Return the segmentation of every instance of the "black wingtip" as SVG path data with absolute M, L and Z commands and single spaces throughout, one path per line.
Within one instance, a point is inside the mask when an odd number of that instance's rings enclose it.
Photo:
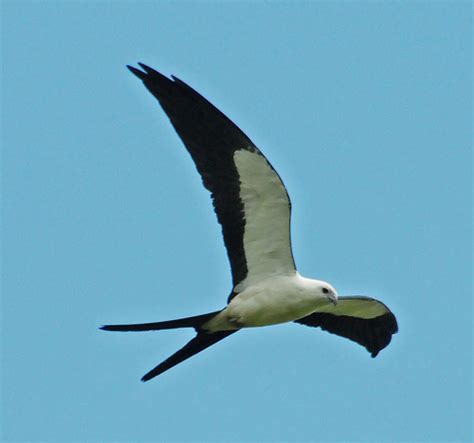
M 149 74 L 152 73 L 158 74 L 158 72 L 152 68 L 145 64 L 140 62 L 138 62 L 138 64 L 145 72 Z
M 154 69 L 143 63 L 139 62 L 138 63 L 142 70 L 136 68 L 130 65 L 127 65 L 127 68 L 136 76 L 146 83 L 155 81 L 159 81 L 167 83 L 174 83 L 169 78 Z
M 135 75 L 139 78 L 143 80 L 145 79 L 147 74 L 134 67 L 130 65 L 126 65 L 127 68 Z

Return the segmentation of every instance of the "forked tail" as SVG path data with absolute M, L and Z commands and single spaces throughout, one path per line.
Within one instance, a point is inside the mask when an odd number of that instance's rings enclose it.
M 198 334 L 182 348 L 168 358 L 146 374 L 140 379 L 144 382 L 153 378 L 223 339 L 238 330 L 227 330 L 210 333 L 202 329 L 201 326 L 221 311 L 217 311 L 206 314 L 167 321 L 139 324 L 117 325 L 104 325 L 100 329 L 108 331 L 148 331 L 192 327 Z
M 166 321 L 149 323 L 117 325 L 105 325 L 100 327 L 100 329 L 108 331 L 121 331 L 125 332 L 136 331 L 149 331 L 181 328 L 190 327 L 194 328 L 199 333 L 201 325 L 219 313 L 220 311 L 213 312 L 196 316 Z
M 145 382 L 157 376 L 185 360 L 207 348 L 218 342 L 233 333 L 238 331 L 236 330 L 226 330 L 224 331 L 218 331 L 210 334 L 203 332 L 199 333 L 182 348 L 144 375 L 141 379 L 141 381 Z

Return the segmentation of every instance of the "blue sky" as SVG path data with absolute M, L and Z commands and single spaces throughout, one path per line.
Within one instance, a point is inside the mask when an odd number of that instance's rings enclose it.
M 212 2 L 6 2 L 2 2 L 2 197 L 2 389 L 1 436 L 4 441 L 200 441 L 467 441 L 472 438 L 471 123 L 471 2 L 216 3 Z M 382 299 L 397 315 L 400 331 L 375 360 L 358 345 L 320 331 L 291 324 L 240 332 L 147 384 L 139 382 L 141 376 L 193 336 L 188 329 L 139 334 L 111 334 L 96 329 L 103 323 L 157 321 L 221 309 L 230 290 L 230 275 L 222 240 L 207 194 L 186 151 L 156 102 L 124 66 L 141 61 L 187 81 L 234 120 L 266 154 L 285 182 L 293 201 L 293 249 L 300 274 L 329 281 L 343 294 L 363 294 Z

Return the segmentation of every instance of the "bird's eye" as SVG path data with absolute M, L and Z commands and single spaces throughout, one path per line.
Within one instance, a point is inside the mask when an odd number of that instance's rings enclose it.
M 328 294 L 329 292 L 329 291 L 325 286 L 324 288 L 323 286 L 322 291 L 324 294 Z

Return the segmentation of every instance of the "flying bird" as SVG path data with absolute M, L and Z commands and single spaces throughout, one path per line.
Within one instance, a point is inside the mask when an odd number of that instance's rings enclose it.
M 346 338 L 364 346 L 373 358 L 390 343 L 392 335 L 398 331 L 396 318 L 387 306 L 378 300 L 363 296 L 340 296 L 332 285 L 324 281 L 305 278 L 297 272 L 292 252 L 290 234 L 291 202 L 281 178 L 263 154 L 245 134 L 228 118 L 195 90 L 174 76 L 169 78 L 140 62 L 141 70 L 131 66 L 126 67 L 139 78 L 158 101 L 190 154 L 202 179 L 204 186 L 211 194 L 214 209 L 221 227 L 232 274 L 232 290 L 223 309 L 201 315 L 153 323 L 101 326 L 105 331 L 148 331 L 181 328 L 194 328 L 197 335 L 183 347 L 142 377 L 143 382 L 151 379 L 243 328 L 264 326 L 292 322 L 321 329 Z

